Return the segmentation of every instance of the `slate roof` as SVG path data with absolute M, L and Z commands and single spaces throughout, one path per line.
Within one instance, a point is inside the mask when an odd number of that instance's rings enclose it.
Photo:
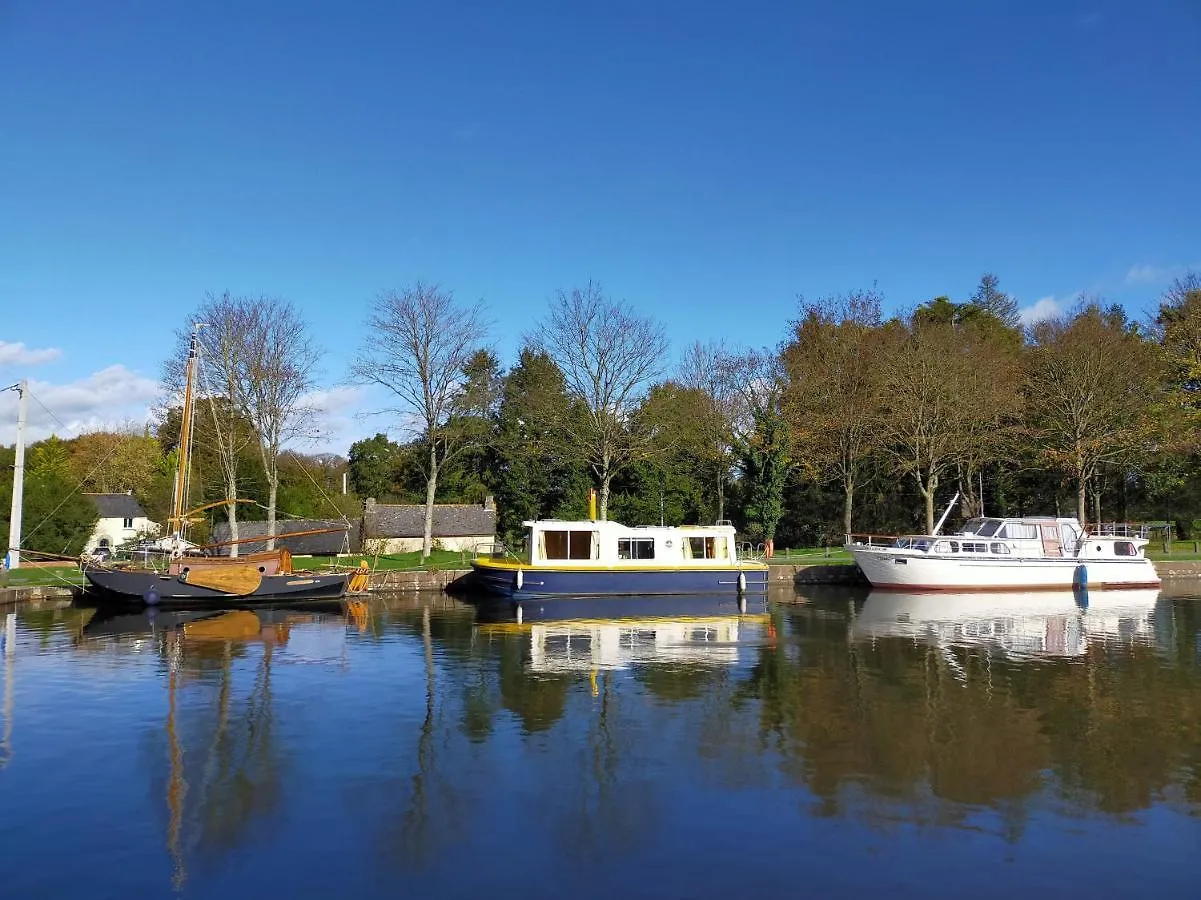
M 439 504 L 434 507 L 432 534 L 434 538 L 447 537 L 494 536 L 496 524 L 496 512 L 494 507 L 475 504 Z M 418 538 L 423 536 L 424 528 L 425 507 L 421 504 L 392 505 L 388 504 L 368 504 L 364 513 L 364 535 L 368 538 Z
M 286 548 L 299 555 L 331 555 L 344 552 L 347 546 L 346 523 L 341 520 L 290 519 L 277 522 L 276 546 Z M 239 539 L 262 536 L 266 534 L 266 521 L 242 521 L 238 523 Z M 218 521 L 214 526 L 211 541 L 218 543 L 231 539 L 228 521 Z M 359 535 L 360 523 L 352 520 L 349 530 L 349 552 L 354 553 L 362 549 Z M 238 545 L 240 554 L 262 551 L 266 549 L 266 540 L 245 542 Z M 288 538 L 288 533 L 330 528 L 337 531 Z M 220 547 L 219 552 L 224 555 L 229 555 L 230 547 Z
M 101 518 L 136 518 L 145 517 L 146 514 L 138 502 L 131 494 L 123 493 L 87 493 L 83 495 L 91 500 L 96 507 Z

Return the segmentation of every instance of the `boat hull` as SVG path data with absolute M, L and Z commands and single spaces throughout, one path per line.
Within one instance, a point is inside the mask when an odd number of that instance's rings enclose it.
M 478 561 L 473 563 L 477 586 L 489 594 L 518 600 L 543 598 L 717 594 L 766 593 L 768 582 L 767 566 L 738 566 L 685 569 L 668 568 L 658 569 L 568 568 L 498 565 Z
M 1151 562 L 1144 558 L 1121 559 L 1101 558 L 949 558 L 884 548 L 849 545 L 848 550 L 867 579 L 874 588 L 931 591 L 974 591 L 1069 590 L 1084 583 L 1089 589 L 1159 587 L 1160 580 Z
M 567 596 L 526 599 L 490 595 L 475 601 L 477 621 L 484 624 L 517 622 L 520 607 L 520 622 L 601 620 L 613 621 L 668 617 L 686 619 L 766 614 L 766 594 L 739 597 L 727 594 L 701 594 L 697 595 L 662 595 L 653 597 L 618 595 L 599 597 Z
M 269 602 L 291 599 L 324 599 L 341 597 L 345 594 L 349 577 L 347 573 L 317 574 L 263 575 L 256 590 L 248 594 L 233 594 L 181 581 L 179 577 L 148 571 L 105 569 L 85 566 L 83 571 L 91 593 L 98 594 L 97 598 L 150 605 L 182 604 L 191 607 L 251 602 Z

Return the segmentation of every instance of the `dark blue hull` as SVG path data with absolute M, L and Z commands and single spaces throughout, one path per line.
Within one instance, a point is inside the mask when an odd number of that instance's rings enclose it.
M 768 572 L 761 569 L 631 570 L 611 570 L 523 569 L 520 588 L 518 584 L 517 571 L 474 563 L 478 588 L 497 596 L 518 600 L 570 597 L 596 597 L 711 594 L 767 593 Z
M 660 618 L 665 620 L 704 617 L 722 617 L 765 613 L 767 608 L 766 595 L 762 594 L 740 597 L 705 594 L 688 596 L 666 595 L 651 597 L 640 596 L 572 597 L 521 599 L 488 596 L 475 601 L 478 621 L 482 623 L 502 623 L 516 621 L 520 606 L 520 622 L 538 621 L 596 619 L 610 620 Z
M 337 598 L 345 595 L 349 576 L 345 574 L 312 574 L 302 573 L 263 576 L 257 589 L 252 594 L 236 595 L 189 583 L 172 576 L 142 570 L 114 570 L 85 566 L 83 571 L 88 583 L 87 594 L 100 602 L 141 603 L 160 606 L 173 605 L 189 608 L 212 607 L 217 608 L 254 602 L 278 602 L 291 599 Z

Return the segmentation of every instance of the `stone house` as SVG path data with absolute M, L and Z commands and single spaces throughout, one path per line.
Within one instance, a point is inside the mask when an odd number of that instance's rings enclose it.
M 276 548 L 288 548 L 295 555 L 329 556 L 360 552 L 361 546 L 360 534 L 361 522 L 352 520 L 349 524 L 341 520 L 299 519 L 277 520 Z M 237 544 L 239 555 L 266 550 L 266 521 L 238 521 L 239 540 L 262 537 L 263 541 L 249 541 Z M 213 525 L 212 540 L 215 544 L 230 540 L 230 530 L 228 521 L 219 521 Z M 217 552 L 223 555 L 229 555 L 230 547 L 219 547 Z M 293 532 L 324 531 L 317 534 L 293 534 Z
M 425 511 L 424 504 L 378 504 L 373 497 L 365 501 L 362 529 L 364 547 L 375 541 L 381 542 L 380 553 L 398 553 L 416 551 L 422 548 Z M 495 541 L 496 511 L 493 499 L 490 495 L 483 504 L 439 504 L 434 506 L 432 537 L 444 550 L 472 550 Z

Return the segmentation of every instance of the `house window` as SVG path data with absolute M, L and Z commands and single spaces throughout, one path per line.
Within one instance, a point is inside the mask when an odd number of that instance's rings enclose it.
M 654 538 L 618 538 L 618 559 L 655 559 Z
M 129 517 L 123 518 L 123 529 L 133 529 L 133 518 Z

